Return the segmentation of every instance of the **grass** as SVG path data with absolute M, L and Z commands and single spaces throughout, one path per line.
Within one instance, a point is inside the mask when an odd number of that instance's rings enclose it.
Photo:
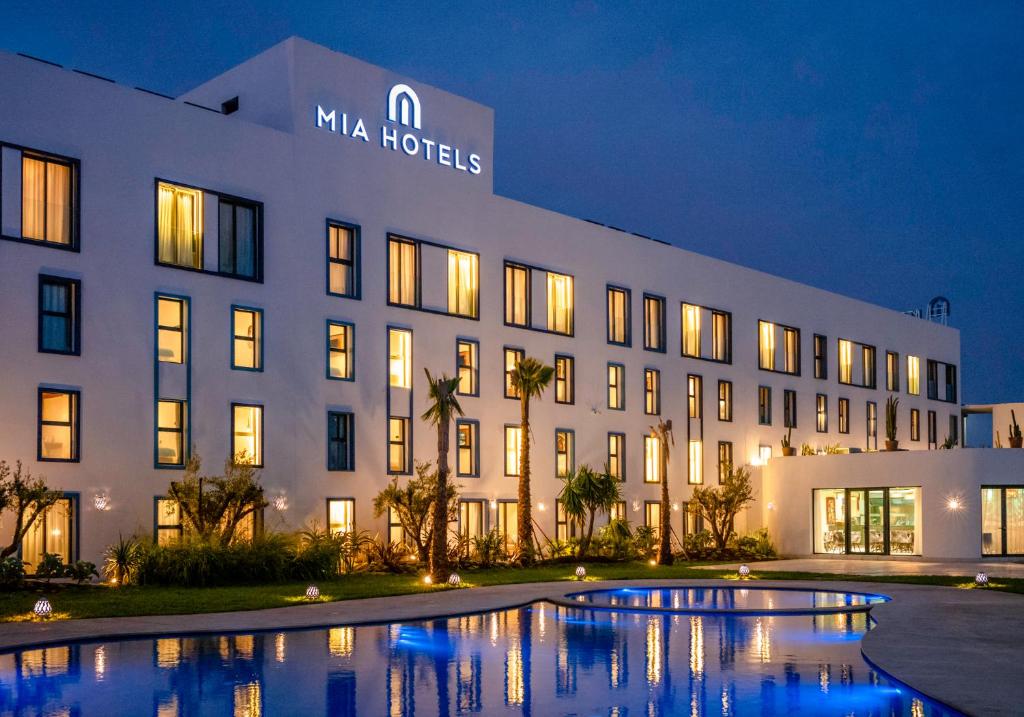
M 0 622 L 34 620 L 31 611 L 36 600 L 45 594 L 52 600 L 55 618 L 62 619 L 182 614 L 251 610 L 304 604 L 305 583 L 204 588 L 130 587 L 117 588 L 106 585 L 34 585 L 27 589 L 0 593 Z M 321 602 L 417 593 L 453 589 L 446 586 L 427 586 L 417 574 L 358 573 L 319 583 Z M 688 578 L 737 578 L 734 571 L 700 569 L 692 563 L 653 567 L 642 562 L 622 563 L 585 563 L 589 580 Z M 463 589 L 481 586 L 548 581 L 572 581 L 575 562 L 527 568 L 497 568 L 461 571 Z M 929 585 L 975 589 L 973 577 L 912 575 L 900 576 L 869 576 L 846 574 L 754 571 L 750 579 L 783 580 L 856 581 Z M 993 578 L 988 589 L 1024 594 L 1024 579 Z

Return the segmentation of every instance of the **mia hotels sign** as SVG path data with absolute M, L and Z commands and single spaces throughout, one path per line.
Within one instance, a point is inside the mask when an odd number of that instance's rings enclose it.
M 421 102 L 414 90 L 406 84 L 396 84 L 389 90 L 387 98 L 387 122 L 380 125 L 380 147 L 414 157 L 418 157 L 445 167 L 475 175 L 481 174 L 481 158 L 478 154 L 466 152 L 458 147 L 436 141 L 422 134 Z M 327 110 L 319 103 L 316 107 L 315 127 L 369 144 L 370 140 L 364 120 L 360 117 L 353 117 L 336 109 Z

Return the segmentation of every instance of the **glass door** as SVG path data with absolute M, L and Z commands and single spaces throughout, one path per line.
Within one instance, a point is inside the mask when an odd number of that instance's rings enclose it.
M 1024 554 L 1024 488 L 1005 488 L 1005 555 L 1017 555 Z
M 848 553 L 857 554 L 862 554 L 866 552 L 868 543 L 867 522 L 867 491 L 863 490 L 852 489 L 848 491 L 847 502 L 849 509 L 849 517 L 848 521 L 849 531 Z
M 872 554 L 887 554 L 885 515 L 886 502 L 885 489 L 867 490 L 868 528 L 868 551 Z

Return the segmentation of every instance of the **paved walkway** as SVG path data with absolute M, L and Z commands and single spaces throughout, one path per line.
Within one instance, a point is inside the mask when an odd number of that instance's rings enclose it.
M 782 571 L 843 574 L 867 576 L 921 575 L 969 576 L 972 580 L 978 572 L 985 572 L 991 576 L 1018 578 L 1024 579 L 1024 562 L 986 561 L 977 562 L 957 561 L 928 561 L 912 559 L 884 559 L 850 556 L 799 558 L 747 563 L 753 571 L 760 572 L 775 572 Z M 739 567 L 739 562 L 696 567 L 711 569 L 735 569 Z
M 1020 714 L 1024 693 L 1024 597 L 990 590 L 967 590 L 941 587 L 840 581 L 827 583 L 829 589 L 877 592 L 892 596 L 892 601 L 872 608 L 877 625 L 862 641 L 863 654 L 879 668 L 925 694 L 973 715 Z M 0 652 L 38 644 L 173 634 L 211 633 L 407 621 L 520 606 L 542 600 L 558 600 L 581 585 L 564 581 L 476 588 L 455 593 L 448 591 L 242 612 L 190 615 L 94 619 L 36 623 L 10 623 L 0 626 Z M 630 585 L 673 586 L 700 584 L 737 586 L 735 581 L 707 580 L 630 581 Z M 758 587 L 821 587 L 815 582 L 758 580 Z M 622 581 L 588 581 L 587 590 L 621 586 Z

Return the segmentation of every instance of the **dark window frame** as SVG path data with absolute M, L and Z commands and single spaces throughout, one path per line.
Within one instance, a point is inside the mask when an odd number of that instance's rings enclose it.
M 350 472 L 355 471 L 355 415 L 352 411 L 332 410 L 327 411 L 327 447 L 326 470 L 333 472 Z M 333 449 L 333 445 L 340 442 L 343 456 L 341 462 L 334 461 L 337 451 Z M 343 427 L 344 431 L 336 430 Z
M 72 203 L 70 232 L 71 240 L 68 244 L 28 238 L 23 235 L 22 218 L 24 197 L 19 192 L 17 205 L 19 232 L 18 236 L 0 233 L 0 239 L 37 246 L 80 253 L 81 221 L 81 163 L 79 159 L 8 142 L 0 142 L 0 154 L 4 148 L 16 150 L 22 157 L 27 156 L 32 159 L 61 164 L 70 167 L 72 185 L 69 194 Z M 5 208 L 0 196 L 0 219 L 5 216 L 3 212 Z
M 661 415 L 661 372 L 658 368 L 644 367 L 644 414 L 654 416 Z M 653 389 L 649 379 L 653 376 Z M 653 408 L 649 407 L 653 402 Z
M 814 378 L 822 380 L 827 380 L 828 376 L 828 341 L 827 336 L 815 333 L 813 337 L 814 363 Z
M 355 355 L 355 326 L 353 322 L 335 319 L 327 319 L 325 324 L 326 334 L 325 338 L 326 346 L 326 358 L 325 375 L 328 380 L 354 382 L 356 374 Z M 331 372 L 331 356 L 336 353 L 341 353 L 347 355 L 349 371 L 347 376 L 334 376 Z M 335 350 L 331 344 L 331 327 L 344 327 L 346 335 L 346 349 L 342 351 Z
M 828 398 L 826 394 L 821 393 L 817 393 L 815 401 L 816 403 L 816 432 L 821 433 L 828 433 Z
M 631 289 L 618 285 L 606 284 L 606 299 L 605 303 L 606 315 L 606 341 L 608 345 L 627 347 L 632 347 L 631 313 L 632 305 L 632 298 Z M 623 331 L 624 341 L 613 340 L 611 302 L 612 293 L 621 293 L 624 297 L 624 324 Z
M 644 292 L 642 301 L 644 328 L 644 350 L 663 354 L 667 352 L 666 326 L 667 320 L 667 304 L 666 297 L 660 295 Z M 649 332 L 648 328 L 647 301 L 655 302 L 659 307 L 659 320 L 656 329 L 657 339 L 660 347 L 654 347 L 649 344 L 648 339 Z
M 797 393 L 794 389 L 784 389 L 783 393 L 784 405 L 784 420 L 783 427 L 788 428 L 798 428 Z
M 502 350 L 503 384 L 503 397 L 507 399 L 519 401 L 520 397 L 513 387 L 511 387 L 511 373 L 516 368 L 509 369 L 507 366 L 507 352 L 514 352 L 518 357 L 515 365 L 517 366 L 526 356 L 525 349 L 513 346 L 505 345 Z
M 260 417 L 259 436 L 259 452 L 260 462 L 249 464 L 256 468 L 264 468 L 265 434 L 265 405 L 260 403 L 232 401 L 230 404 L 230 419 L 229 434 L 230 454 L 232 461 L 236 454 L 235 447 L 235 407 L 258 408 Z
M 718 420 L 721 422 L 733 422 L 733 382 L 725 379 L 718 380 Z M 723 389 L 725 389 L 725 394 L 723 397 Z
M 461 396 L 480 397 L 480 344 L 479 340 L 458 336 L 456 340 L 455 360 L 456 364 L 456 377 L 460 379 L 459 385 L 456 390 L 456 394 Z M 474 361 L 465 368 L 469 368 L 472 387 L 472 391 L 461 391 L 461 372 L 463 368 L 461 361 L 460 345 L 463 344 L 469 345 L 473 347 L 473 351 Z
M 614 437 L 619 450 L 618 454 L 615 456 L 618 462 L 619 473 L 618 478 L 621 482 L 625 482 L 627 470 L 626 461 L 626 434 L 623 432 L 611 431 L 607 433 L 606 450 L 606 467 L 610 468 L 612 456 L 612 440 Z
M 626 379 L 625 365 L 620 362 L 607 362 L 605 372 L 606 396 L 606 406 L 608 410 L 622 411 L 626 411 L 626 400 L 625 387 Z M 614 367 L 617 378 L 617 384 L 616 389 L 618 397 L 618 405 L 612 405 L 611 398 L 612 394 L 611 371 Z
M 254 372 L 264 372 L 264 339 L 265 333 L 263 308 L 232 304 L 230 308 L 230 332 L 231 337 L 230 366 L 231 370 Z M 253 355 L 257 363 L 254 367 L 241 366 L 236 364 L 235 345 L 238 340 L 247 341 L 252 341 L 254 345 Z M 240 336 L 235 333 L 235 315 L 237 311 L 247 312 L 254 315 L 254 335 L 251 339 L 245 336 Z
M 554 379 L 555 383 L 554 402 L 563 405 L 575 405 L 575 361 L 572 355 L 556 353 L 554 357 L 554 366 L 555 370 Z M 561 380 L 565 382 L 568 400 L 559 400 L 558 395 L 558 385 Z M 558 375 L 558 370 L 560 362 L 567 367 L 567 379 L 560 379 Z
M 82 283 L 80 279 L 48 274 L 39 274 L 38 281 L 38 327 L 37 344 L 38 352 L 62 355 L 81 356 L 81 320 Z M 65 338 L 71 349 L 65 350 L 44 347 L 44 321 L 47 316 L 59 316 L 67 322 Z M 44 295 L 46 286 L 61 286 L 67 290 L 69 308 L 64 312 L 47 311 L 44 307 Z
M 37 389 L 37 462 L 72 463 L 81 463 L 81 390 L 62 386 L 40 385 Z M 71 435 L 71 445 L 72 451 L 70 458 L 47 458 L 43 457 L 42 443 L 43 425 L 56 425 L 69 427 Z M 43 420 L 43 393 L 63 394 L 71 397 L 71 404 L 69 408 L 69 419 L 68 423 Z
M 474 419 L 460 418 L 456 420 L 456 477 L 478 477 L 481 475 L 480 470 L 480 422 Z M 460 459 L 462 447 L 460 443 L 461 437 L 460 428 L 464 426 L 470 426 L 471 443 L 470 448 L 472 455 L 472 464 L 470 472 L 464 471 Z
M 326 222 L 325 236 L 326 246 L 326 295 L 357 300 L 361 300 L 361 226 L 340 220 L 328 218 Z M 332 227 L 350 231 L 351 241 L 351 261 L 332 257 L 331 234 Z M 353 289 L 350 293 L 341 293 L 331 290 L 331 264 L 338 264 L 350 267 Z

